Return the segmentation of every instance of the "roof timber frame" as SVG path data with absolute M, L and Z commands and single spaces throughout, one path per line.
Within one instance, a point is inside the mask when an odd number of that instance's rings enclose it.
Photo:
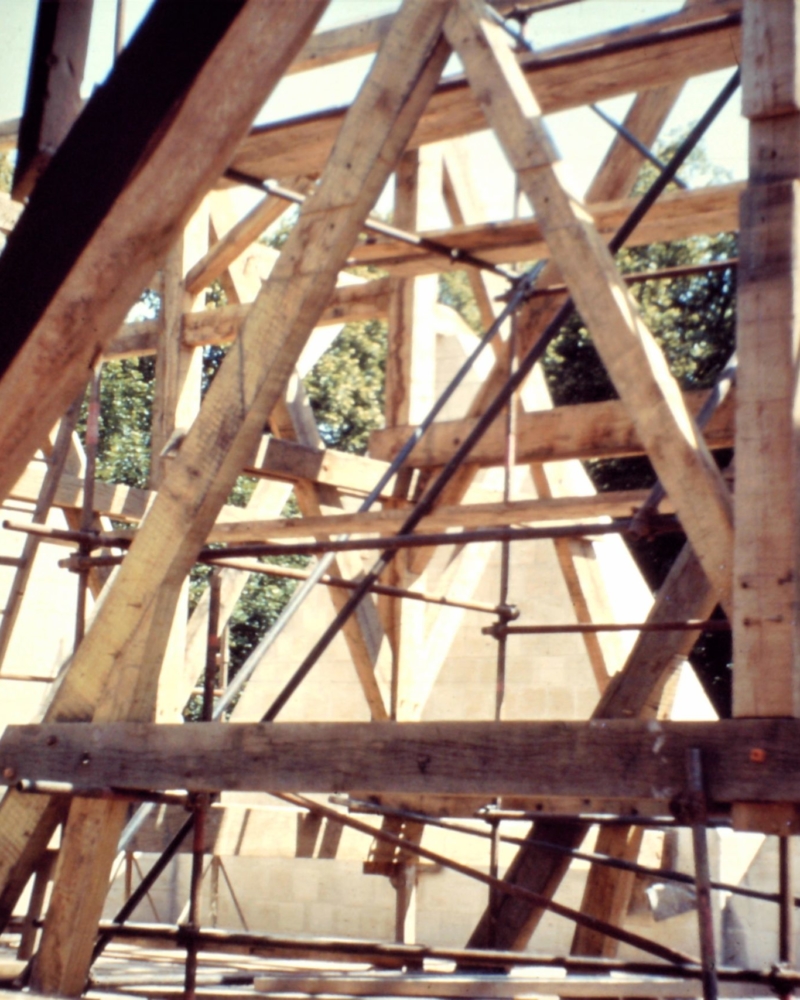
M 618 448 L 644 448 L 657 465 L 699 556 L 687 547 L 660 594 L 653 611 L 653 620 L 669 621 L 681 616 L 700 620 L 708 616 L 721 595 L 730 609 L 733 539 L 730 504 L 725 486 L 693 425 L 689 407 L 664 373 L 622 285 L 595 235 L 582 207 L 564 193 L 543 135 L 537 134 L 538 114 L 530 89 L 546 110 L 555 102 L 553 81 L 561 74 L 573 81 L 584 75 L 580 86 L 599 95 L 601 88 L 627 87 L 642 74 L 643 63 L 632 57 L 623 85 L 605 78 L 605 66 L 621 45 L 641 48 L 651 59 L 657 56 L 646 94 L 636 102 L 629 117 L 643 116 L 643 129 L 654 135 L 675 94 L 674 81 L 712 65 L 730 63 L 733 46 L 719 44 L 713 53 L 708 40 L 738 36 L 738 4 L 717 2 L 697 3 L 659 27 L 660 38 L 642 39 L 654 29 L 631 29 L 624 38 L 605 39 L 606 45 L 589 53 L 543 56 L 536 62 L 523 59 L 524 75 L 474 0 L 437 0 L 435 4 L 406 0 L 400 14 L 393 19 L 365 88 L 348 113 L 317 191 L 308 198 L 292 236 L 252 309 L 237 315 L 242 328 L 234 347 L 176 458 L 167 464 L 166 476 L 118 577 L 107 594 L 101 610 L 51 702 L 46 719 L 53 724 L 67 719 L 103 722 L 119 719 L 148 720 L 152 714 L 158 673 L 179 589 L 196 552 L 211 535 L 230 483 L 241 470 L 251 464 L 267 417 L 307 449 L 315 447 L 315 427 L 304 422 L 302 397 L 282 403 L 285 387 L 294 369 L 304 341 L 327 308 L 338 319 L 330 300 L 338 271 L 359 255 L 351 253 L 365 216 L 405 148 L 416 149 L 445 108 L 454 108 L 457 93 L 461 117 L 453 115 L 447 127 L 469 130 L 479 127 L 478 105 L 484 105 L 536 207 L 540 229 L 597 339 L 625 402 L 605 408 L 609 415 L 625 406 L 631 415 L 620 421 Z M 74 800 L 64 838 L 54 896 L 34 970 L 34 984 L 41 989 L 69 993 L 79 992 L 83 985 L 108 873 L 122 819 L 120 804 Z M 61 802 L 11 793 L 0 805 L 0 914 L 8 910 L 59 817 Z M 687 652 L 695 638 L 691 632 L 657 637 L 643 634 L 623 670 L 610 683 L 595 714 L 599 719 L 621 714 L 649 718 L 677 654 Z M 770 705 L 752 704 L 750 696 L 741 692 L 739 714 L 783 714 L 787 704 L 786 692 L 793 689 L 794 666 L 786 627 L 774 640 L 769 622 L 785 615 L 785 603 L 792 577 L 783 573 L 778 590 L 771 581 L 763 590 L 752 582 L 771 552 L 787 548 L 765 538 L 765 548 L 749 543 L 738 557 L 745 578 L 747 595 L 758 611 L 759 628 L 783 655 Z M 530 891 L 550 896 L 562 877 L 568 862 L 538 853 L 533 845 L 522 850 L 507 878 L 529 892 L 505 897 L 500 912 L 491 914 L 491 942 L 499 947 L 521 947 L 541 912 L 532 902 Z M 294 459 L 273 465 L 273 475 L 300 483 L 298 495 L 305 497 L 306 528 L 324 535 L 342 530 L 343 523 L 332 517 L 328 531 L 323 524 L 323 490 L 331 485 L 321 475 L 309 473 L 308 455 L 286 441 L 279 444 Z M 750 108 L 763 158 L 778 134 L 790 136 L 800 104 L 790 83 L 771 106 L 768 100 L 753 99 Z M 102 315 L 85 352 L 111 342 L 136 280 L 143 285 L 159 253 L 149 250 L 138 262 L 133 276 Z M 260 130 L 243 144 L 233 161 L 238 167 L 263 173 L 266 163 L 277 164 L 280 153 L 259 159 L 268 135 L 276 150 L 285 137 L 311 127 L 311 122 Z M 785 24 L 767 13 L 762 0 L 747 0 L 745 30 L 751 32 L 744 53 L 752 69 L 759 57 L 758 38 L 790 36 Z M 610 200 L 626 195 L 634 167 L 629 156 L 611 157 L 595 183 L 596 197 Z M 336 115 L 317 121 L 316 149 L 296 147 L 306 158 L 301 166 L 282 161 L 277 176 L 310 176 L 320 171 L 326 152 L 327 134 Z M 755 289 L 760 273 L 759 253 L 770 259 L 773 222 L 765 222 L 754 207 L 749 256 L 745 256 L 745 278 Z M 786 425 L 785 398 L 792 393 L 788 387 L 773 405 L 780 416 L 759 418 L 756 433 L 748 417 L 744 451 L 754 461 L 763 461 L 763 443 L 775 425 Z M 8 481 L 0 480 L 7 493 L 21 472 L 26 458 L 60 406 L 59 402 L 11 448 Z M 22 265 L 25 253 L 15 249 L 35 234 L 37 197 L 48 190 L 46 182 L 34 194 L 9 250 L 7 271 L 0 262 L 0 283 Z M 788 153 L 783 176 L 767 173 L 757 179 L 765 189 L 749 193 L 754 205 L 785 204 L 791 185 L 786 180 L 797 176 Z M 175 235 L 192 207 L 222 171 L 216 160 L 187 184 L 169 232 Z M 478 99 L 473 103 L 463 82 L 436 87 L 449 47 L 440 34 L 446 18 L 446 35 L 460 52 Z M 446 435 L 461 436 L 468 421 L 460 421 L 457 426 L 437 429 L 440 443 L 430 442 L 417 452 L 415 463 L 426 469 L 436 468 L 452 454 Z M 558 301 L 534 300 L 528 305 L 523 345 L 527 348 L 557 309 Z M 747 362 L 754 381 L 748 384 L 740 415 L 758 407 L 763 389 L 763 347 L 758 347 Z M 565 420 L 574 434 L 576 420 L 584 420 L 584 438 L 599 411 L 576 407 L 576 417 L 540 414 L 524 416 L 531 428 Z M 360 624 L 350 646 L 354 660 L 363 659 L 362 682 L 368 698 L 375 662 Z M 391 317 L 399 293 L 409 289 L 416 271 L 397 271 L 379 288 Z M 271 71 L 276 79 L 310 30 L 311 17 L 302 23 L 285 26 L 292 38 Z M 579 843 L 587 830 L 584 824 L 553 823 L 544 835 L 537 824 L 535 836 Z M 553 431 L 550 456 L 587 455 L 600 445 L 590 442 L 570 447 Z M 595 898 L 594 915 L 604 921 L 620 902 L 613 883 Z M 778 316 L 762 330 L 768 349 L 785 352 L 783 316 Z M 757 491 L 747 491 L 740 504 L 746 522 L 759 526 L 763 511 Z M 473 406 L 473 417 L 480 413 L 503 370 L 503 346 L 499 347 L 495 372 Z M 459 503 L 474 475 L 475 465 L 466 467 L 442 502 Z M 457 216 L 462 210 L 450 175 L 452 213 L 469 248 L 474 250 L 475 227 L 463 227 Z M 775 281 L 788 285 L 791 279 L 791 222 L 784 243 L 776 251 L 789 263 Z M 394 423 L 413 424 L 408 393 L 401 392 Z M 782 450 L 769 476 L 774 477 L 792 453 L 792 433 L 782 433 Z M 748 648 L 752 609 L 733 624 L 743 648 Z M 752 799 L 755 793 L 735 783 L 745 772 L 733 769 L 730 800 Z M 388 712 L 381 692 L 374 686 L 371 704 L 374 718 L 385 718 Z M 481 461 L 495 465 L 504 457 L 498 444 L 486 443 Z M 793 517 L 788 487 L 774 520 L 778 525 Z M 773 730 L 759 722 L 758 740 L 781 754 L 780 738 L 771 744 Z M 427 557 L 421 553 L 409 561 L 406 581 L 424 570 Z M 522 454 L 521 462 L 542 461 L 547 447 L 539 444 Z M 772 798 L 778 801 L 797 798 L 792 786 L 778 783 Z M 730 442 L 731 418 L 719 416 L 718 441 Z M 351 486 L 345 475 L 354 475 L 354 464 L 340 473 L 337 503 Z M 487 916 L 476 931 L 471 944 L 488 944 Z M 417 717 L 425 698 L 418 695 L 409 696 L 410 718 Z M 76 139 L 66 143 L 52 165 L 54 177 Z M 76 357 L 63 376 L 86 370 L 86 356 Z M 672 198 L 673 204 L 696 204 L 703 199 L 691 195 Z M 629 834 L 625 831 L 607 836 L 609 851 Z M 196 77 L 198 86 L 216 57 L 213 52 Z M 565 88 L 561 101 L 578 101 L 575 86 Z M 594 733 L 607 752 L 611 742 L 592 730 L 580 729 L 584 736 Z M 233 289 L 236 258 L 225 259 Z M 402 428 L 393 427 L 382 434 L 385 442 L 402 433 Z M 409 498 L 396 486 L 396 505 L 405 507 Z M 25 348 L 12 364 L 26 371 Z M 592 950 L 604 945 L 576 940 L 576 947 Z M 572 266 L 576 247 L 582 248 L 581 268 Z M 358 522 L 349 521 L 350 528 L 365 529 L 371 515 Z M 377 463 L 365 462 L 361 471 L 366 480 Z M 621 344 L 627 344 L 622 365 L 614 361 Z M 20 385 L 5 378 L 0 384 L 0 400 L 5 387 Z M 235 140 L 231 126 L 227 148 L 230 154 Z M 250 0 L 241 15 L 260 7 Z M 758 654 L 744 654 L 752 669 Z M 234 42 L 230 58 L 239 50 L 246 42 Z M 340 308 L 348 309 L 350 299 L 343 293 Z M 488 296 L 483 299 L 484 313 L 492 309 Z M 720 728 L 709 738 L 726 740 Z M 751 92 L 758 94 L 758 80 L 750 81 Z M 156 743 L 167 731 L 153 730 Z M 497 517 L 499 513 L 482 511 L 480 516 Z M 409 642 L 409 628 L 398 640 Z M 438 511 L 439 517 L 448 517 L 446 506 Z M 86 844 L 90 844 L 91 860 L 86 859 Z M 273 530 L 262 522 L 256 530 Z M 131 192 L 124 187 L 120 202 Z M 753 311 L 760 316 L 762 307 L 756 304 Z M 203 633 L 194 629 L 195 643 Z M 620 795 L 617 785 L 608 795 Z M 165 235 L 162 248 L 165 252 L 169 237 Z M 520 508 L 508 517 L 521 517 Z M 75 727 L 74 737 L 79 738 L 81 727 Z M 189 102 L 197 95 L 190 87 Z M 643 443 L 629 443 L 637 435 Z M 395 716 L 400 699 L 395 695 Z M 79 919 L 73 917 L 80 902 Z M 587 910 L 593 905 L 587 893 Z M 31 835 L 19 834 L 24 826 Z

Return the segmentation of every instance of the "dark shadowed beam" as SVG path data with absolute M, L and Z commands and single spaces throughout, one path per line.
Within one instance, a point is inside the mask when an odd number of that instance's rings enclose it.
M 180 4 L 158 1 L 119 59 L 107 82 L 95 92 L 41 177 L 0 261 L 0 305 L 5 319 L 0 350 L 0 450 L 4 455 L 0 494 L 4 498 L 43 438 L 86 380 L 89 371 L 199 201 L 222 172 L 263 101 L 312 30 L 324 3 L 254 7 L 251 2 Z M 249 36 L 258 38 L 257 23 L 269 24 L 270 45 L 243 42 L 235 27 L 246 16 L 254 23 Z M 244 61 L 250 71 L 239 72 Z
M 92 14 L 93 0 L 39 0 L 37 20 L 30 65 L 24 112 L 20 125 L 17 162 L 14 176 L 13 197 L 20 202 L 27 197 L 79 114 L 83 103 L 80 93 L 86 58 Z

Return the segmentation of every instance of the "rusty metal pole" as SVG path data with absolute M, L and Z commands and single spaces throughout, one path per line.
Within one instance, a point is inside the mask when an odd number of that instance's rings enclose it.
M 206 792 L 194 796 L 194 821 L 191 883 L 187 929 L 189 933 L 185 973 L 185 1000 L 191 1000 L 195 997 L 198 956 L 198 934 L 201 924 L 201 894 L 203 878 L 203 867 L 206 844 L 206 823 L 210 797 Z M 220 643 L 219 634 L 221 570 L 213 570 L 209 580 L 209 602 L 207 651 L 204 675 L 201 721 L 212 722 Z
M 718 996 L 713 915 L 711 899 L 711 883 L 706 828 L 707 806 L 703 783 L 701 754 L 699 749 L 691 748 L 687 755 L 688 790 L 695 864 L 695 879 L 697 902 L 703 990 L 704 1000 L 717 1000 Z
M 85 449 L 86 455 L 86 467 L 84 479 L 83 501 L 81 511 L 80 532 L 85 535 L 92 531 L 94 520 L 94 488 L 99 440 L 101 368 L 101 362 L 94 371 L 90 386 L 90 396 L 88 406 Z M 87 567 L 79 571 L 75 637 L 75 650 L 83 639 L 85 629 L 90 569 Z M 80 542 L 79 555 L 87 558 L 92 552 L 90 543 Z
M 792 878 L 791 851 L 791 841 L 789 835 L 780 835 L 779 840 L 779 960 L 781 969 L 789 969 L 793 967 L 795 961 L 794 936 L 794 904 Z M 787 997 L 791 996 L 791 991 L 781 995 Z

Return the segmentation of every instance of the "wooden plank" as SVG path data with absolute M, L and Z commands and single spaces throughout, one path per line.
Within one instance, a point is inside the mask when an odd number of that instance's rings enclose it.
M 725 484 L 684 403 L 662 353 L 641 318 L 634 299 L 620 277 L 611 256 L 581 204 L 566 191 L 559 173 L 557 157 L 541 120 L 541 112 L 526 79 L 507 46 L 501 28 L 482 17 L 483 8 L 475 1 L 461 0 L 448 19 L 447 35 L 462 59 L 475 92 L 537 214 L 552 251 L 609 374 L 634 421 L 654 468 L 671 496 L 682 523 L 724 605 L 730 607 L 733 547 L 732 502 Z
M 30 64 L 25 105 L 19 129 L 17 161 L 14 174 L 13 197 L 21 202 L 27 198 L 81 111 L 83 103 L 80 93 L 88 47 L 93 0 L 40 0 Z
M 163 453 L 179 427 L 185 431 L 195 418 L 200 404 L 202 376 L 202 352 L 182 343 L 181 330 L 183 314 L 202 309 L 203 304 L 186 290 L 184 279 L 186 272 L 205 251 L 208 244 L 209 215 L 208 206 L 204 201 L 193 215 L 176 245 L 169 253 L 165 267 L 155 365 L 155 381 L 151 423 L 150 464 L 149 486 L 156 490 L 163 479 L 166 464 L 173 459 Z
M 255 29 L 247 56 L 260 72 L 240 74 L 242 49 L 234 35 L 244 3 L 238 2 L 204 7 L 200 13 L 183 5 L 159 4 L 151 10 L 102 88 L 97 89 L 41 179 L 0 260 L 0 300 L 8 314 L 0 356 L 3 470 L 0 476 L 0 496 L 5 497 L 37 447 L 84 382 L 88 370 L 110 340 L 205 191 L 220 174 L 276 78 L 295 51 L 290 28 L 312 27 L 318 4 L 303 4 L 291 18 L 285 5 L 267 47 L 260 47 Z M 141 84 L 143 76 L 152 81 L 144 99 Z M 175 38 L 188 40 L 175 56 Z M 50 253 L 43 259 L 41 246 L 50 245 Z M 55 245 L 51 237 L 55 228 L 61 236 Z
M 750 117 L 751 174 L 748 188 L 742 199 L 741 258 L 737 307 L 737 347 L 741 370 L 737 395 L 737 470 L 742 488 L 736 493 L 736 533 L 734 605 L 734 714 L 739 715 L 800 715 L 800 635 L 796 624 L 798 511 L 796 480 L 786 472 L 796 465 L 798 388 L 793 374 L 798 356 L 797 238 L 800 227 L 797 163 L 785 154 L 783 144 L 791 134 L 800 143 L 800 122 L 795 93 L 800 58 L 797 3 L 767 4 L 747 3 L 743 103 Z
M 316 723 L 160 724 L 136 722 L 60 723 L 8 727 L 0 740 L 0 760 L 5 785 L 18 778 L 72 782 L 76 791 L 108 787 L 204 790 L 344 792 L 363 787 L 379 792 L 628 797 L 656 799 L 667 803 L 685 788 L 685 751 L 690 747 L 700 747 L 705 762 L 710 802 L 724 804 L 736 801 L 783 802 L 800 799 L 800 721 L 791 719 L 741 719 L 701 722 L 606 719 L 587 722 L 366 722 Z
M 631 894 L 636 876 L 633 872 L 620 871 L 603 865 L 593 864 L 586 881 L 581 906 L 581 912 L 619 926 L 623 925 L 628 909 Z M 607 826 L 600 828 L 594 850 L 597 853 L 631 862 L 637 862 L 645 828 L 624 826 L 616 827 Z M 616 957 L 619 942 L 585 926 L 576 926 L 570 950 L 571 955 Z
M 631 517 L 648 496 L 648 490 L 611 491 L 594 495 L 550 498 L 546 497 L 494 503 L 466 503 L 461 505 L 436 507 L 433 513 L 423 518 L 415 530 L 419 533 L 446 531 L 451 528 L 481 528 L 493 526 L 591 520 L 595 518 Z M 208 542 L 230 544 L 260 541 L 328 537 L 346 534 L 390 536 L 398 533 L 408 515 L 408 510 L 386 508 L 365 513 L 348 513 L 223 523 L 217 523 L 208 536 Z M 662 512 L 669 512 L 670 505 L 665 501 L 661 508 Z
M 733 21 L 742 5 L 738 2 L 712 3 L 650 22 L 641 22 L 622 32 L 598 35 L 521 58 L 526 74 L 546 114 L 624 94 L 655 88 L 719 69 L 735 66 L 739 56 L 739 28 Z M 333 143 L 344 112 L 338 109 L 255 129 L 237 151 L 232 166 L 264 179 L 319 171 Z M 441 84 L 410 140 L 411 149 L 485 129 L 485 121 L 463 78 Z M 616 39 L 632 47 L 621 54 L 608 44 Z
M 570 459 L 625 457 L 644 454 L 644 449 L 633 422 L 622 403 L 616 399 L 603 402 L 567 405 L 519 414 L 515 457 L 519 463 L 560 461 Z M 477 421 L 477 417 L 435 423 L 415 447 L 408 459 L 408 466 L 422 468 L 444 464 Z M 734 405 L 731 399 L 717 410 L 704 431 L 707 447 L 716 449 L 732 447 L 734 434 Z M 390 461 L 415 429 L 408 426 L 374 431 L 370 435 L 370 455 L 375 459 Z M 470 458 L 479 466 L 498 466 L 503 462 L 503 421 L 496 421 L 470 454 Z M 683 395 L 688 409 L 696 415 L 706 397 L 706 392 L 688 392 Z
M 308 41 L 287 70 L 287 75 L 322 67 L 376 52 L 389 30 L 394 15 L 390 14 L 361 21 L 343 27 L 315 33 Z M 517 0 L 490 0 L 491 6 L 499 10 L 512 8 Z M 528 9 L 532 9 L 548 0 L 528 0 Z
M 276 197 L 267 195 L 221 238 L 191 267 L 186 276 L 186 292 L 191 295 L 196 295 L 215 280 L 233 261 L 288 209 L 288 203 Z
M 352 973 L 327 975 L 323 973 L 287 972 L 256 976 L 254 982 L 256 997 L 276 993 L 318 995 L 429 997 L 457 998 L 467 1000 L 478 998 L 508 998 L 532 995 L 557 996 L 573 998 L 616 997 L 657 997 L 694 998 L 702 995 L 702 985 L 696 980 L 677 977 L 645 977 L 620 974 L 603 977 L 581 975 L 553 976 L 550 972 L 533 975 L 518 972 L 511 975 L 482 972 L 478 975 L 398 973 Z M 767 985 L 749 986 L 743 983 L 721 982 L 719 992 L 720 997 L 769 996 Z M 168 995 L 160 991 L 152 996 L 162 997 Z
M 359 496 L 370 493 L 388 467 L 388 462 L 330 449 L 318 449 L 270 436 L 262 438 L 257 455 L 244 467 L 249 474 L 290 481 L 305 480 L 334 487 L 343 492 Z M 386 486 L 386 496 L 390 496 L 393 484 L 391 479 Z
M 436 333 L 432 321 L 438 297 L 438 278 L 430 275 L 425 277 L 392 279 L 388 320 L 385 392 L 385 421 L 388 426 L 422 421 L 436 399 Z M 403 712 L 406 691 L 426 664 L 424 648 L 425 610 L 423 605 L 385 596 L 380 598 L 382 617 L 392 651 L 391 716 L 398 721 L 409 718 Z M 409 150 L 400 160 L 395 176 L 395 222 L 402 229 L 416 231 L 424 227 L 441 198 L 442 176 L 442 156 L 440 147 L 430 147 L 424 150 Z M 400 552 L 384 574 L 385 583 L 409 590 L 419 577 L 409 569 L 413 553 Z M 396 477 L 395 492 L 398 499 L 405 500 L 410 483 L 406 474 Z
M 206 395 L 201 412 L 186 437 L 129 554 L 99 610 L 51 706 L 50 718 L 92 714 L 107 718 L 152 713 L 154 685 L 179 587 L 242 467 L 255 448 L 267 418 L 278 401 L 308 337 L 329 298 L 345 258 L 356 239 L 366 215 L 376 201 L 440 75 L 450 49 L 440 36 L 447 4 L 406 0 L 348 116 L 319 186 L 302 207 L 299 219 L 239 338 L 226 357 Z M 103 847 L 119 834 L 118 814 L 96 803 L 76 817 L 87 832 L 80 854 L 70 852 L 61 894 L 57 881 L 45 928 L 35 983 L 60 992 L 81 992 L 103 899 L 95 898 L 91 907 L 81 898 L 83 919 L 77 928 L 68 916 L 83 873 L 99 885 L 91 847 L 102 829 Z M 321 11 L 322 5 L 280 6 L 280 23 L 286 37 L 276 37 L 276 25 L 260 5 L 244 8 L 257 24 L 243 24 L 234 63 L 272 53 L 288 60 Z M 98 844 L 98 866 L 108 878 L 108 855 L 101 857 Z M 101 714 L 98 702 L 109 677 Z
M 663 195 L 634 232 L 627 244 L 636 246 L 734 230 L 738 227 L 738 201 L 745 185 L 739 182 L 689 191 L 675 191 Z M 420 234 L 450 248 L 468 250 L 494 263 L 510 263 L 546 258 L 551 254 L 540 221 L 525 217 L 520 219 L 460 226 L 426 231 Z M 378 240 L 355 247 L 350 258 L 351 264 L 368 264 L 386 269 L 397 275 L 425 274 L 463 265 L 426 249 L 386 240 Z M 607 202 L 591 202 L 584 207 L 591 214 L 600 233 L 608 237 L 614 234 L 636 204 L 636 200 L 621 197 Z

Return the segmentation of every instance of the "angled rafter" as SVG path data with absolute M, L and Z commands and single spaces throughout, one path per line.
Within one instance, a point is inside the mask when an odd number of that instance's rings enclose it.
M 699 636 L 698 632 L 651 633 L 641 633 L 622 669 L 612 677 L 593 714 L 593 719 L 632 718 L 651 719 L 655 716 L 666 682 L 682 660 L 687 657 Z M 677 559 L 660 590 L 657 599 L 647 620 L 651 622 L 708 617 L 717 603 L 716 596 L 691 548 L 687 544 Z M 541 849 L 532 843 L 520 849 L 504 878 L 548 895 L 556 891 L 569 865 L 569 859 Z M 493 947 L 523 950 L 544 912 L 541 908 L 507 898 L 501 905 L 495 926 Z M 588 824 L 562 823 L 550 820 L 535 823 L 527 839 L 558 843 L 568 847 L 578 847 L 589 830 Z M 485 913 L 470 938 L 470 947 L 485 947 L 492 941 L 489 914 Z
M 484 18 L 480 3 L 460 2 L 448 22 L 448 36 L 459 52 L 473 88 L 539 218 L 554 257 L 591 332 L 594 343 L 641 436 L 650 459 L 675 504 L 680 519 L 723 603 L 730 606 L 733 538 L 731 501 L 728 490 L 686 407 L 662 353 L 638 313 L 638 309 L 584 207 L 564 188 L 556 155 L 543 124 L 539 107 L 498 26 Z
M 335 283 L 336 276 L 438 80 L 449 50 L 440 33 L 449 4 L 406 0 L 349 114 L 318 189 L 303 207 L 299 219 L 236 344 L 223 363 L 147 517 L 129 557 L 118 574 L 64 680 L 54 704 L 71 715 L 94 710 L 95 718 L 134 717 L 152 712 L 152 691 L 163 649 L 165 622 L 171 619 L 177 591 L 235 479 L 252 450 Z M 107 878 L 121 815 L 96 804 L 72 808 L 61 853 L 70 860 L 61 865 L 37 963 L 36 983 L 48 989 L 73 992 L 82 989 L 102 899 L 81 885 L 91 873 L 93 886 Z M 250 25 L 245 48 L 274 49 L 274 27 L 258 8 L 258 28 Z M 101 708 L 93 705 L 112 669 L 120 683 L 105 691 Z M 312 17 L 311 5 L 290 9 Z M 143 664 L 139 670 L 125 671 L 126 663 Z M 292 20 L 281 3 L 280 20 Z M 270 31 L 269 45 L 261 37 L 261 31 Z M 276 48 L 286 57 L 291 45 Z
M 373 718 L 386 719 L 387 713 L 378 678 L 378 662 L 380 658 L 383 636 L 374 601 L 364 601 L 356 616 L 348 622 L 343 631 L 360 682 Z M 305 394 L 300 377 L 312 368 L 330 339 L 312 335 L 288 384 L 285 397 L 271 414 L 271 423 L 275 429 L 318 454 L 323 447 L 312 411 Z M 314 480 L 294 480 L 294 495 L 303 516 L 323 517 L 323 492 Z M 235 295 L 241 302 L 254 300 L 261 285 L 260 277 L 239 266 L 236 260 L 229 268 L 229 276 Z M 333 575 L 356 576 L 360 569 L 357 555 L 344 553 L 330 566 Z M 227 226 L 229 221 L 217 194 L 212 212 L 212 219 Z M 330 596 L 336 611 L 347 597 L 339 591 L 331 591 Z M 327 500 L 333 494 L 334 509 L 343 503 L 335 487 L 325 491 Z M 244 588 L 245 574 L 223 571 L 224 575 L 238 577 L 240 590 Z M 229 584 L 231 597 L 236 592 Z

